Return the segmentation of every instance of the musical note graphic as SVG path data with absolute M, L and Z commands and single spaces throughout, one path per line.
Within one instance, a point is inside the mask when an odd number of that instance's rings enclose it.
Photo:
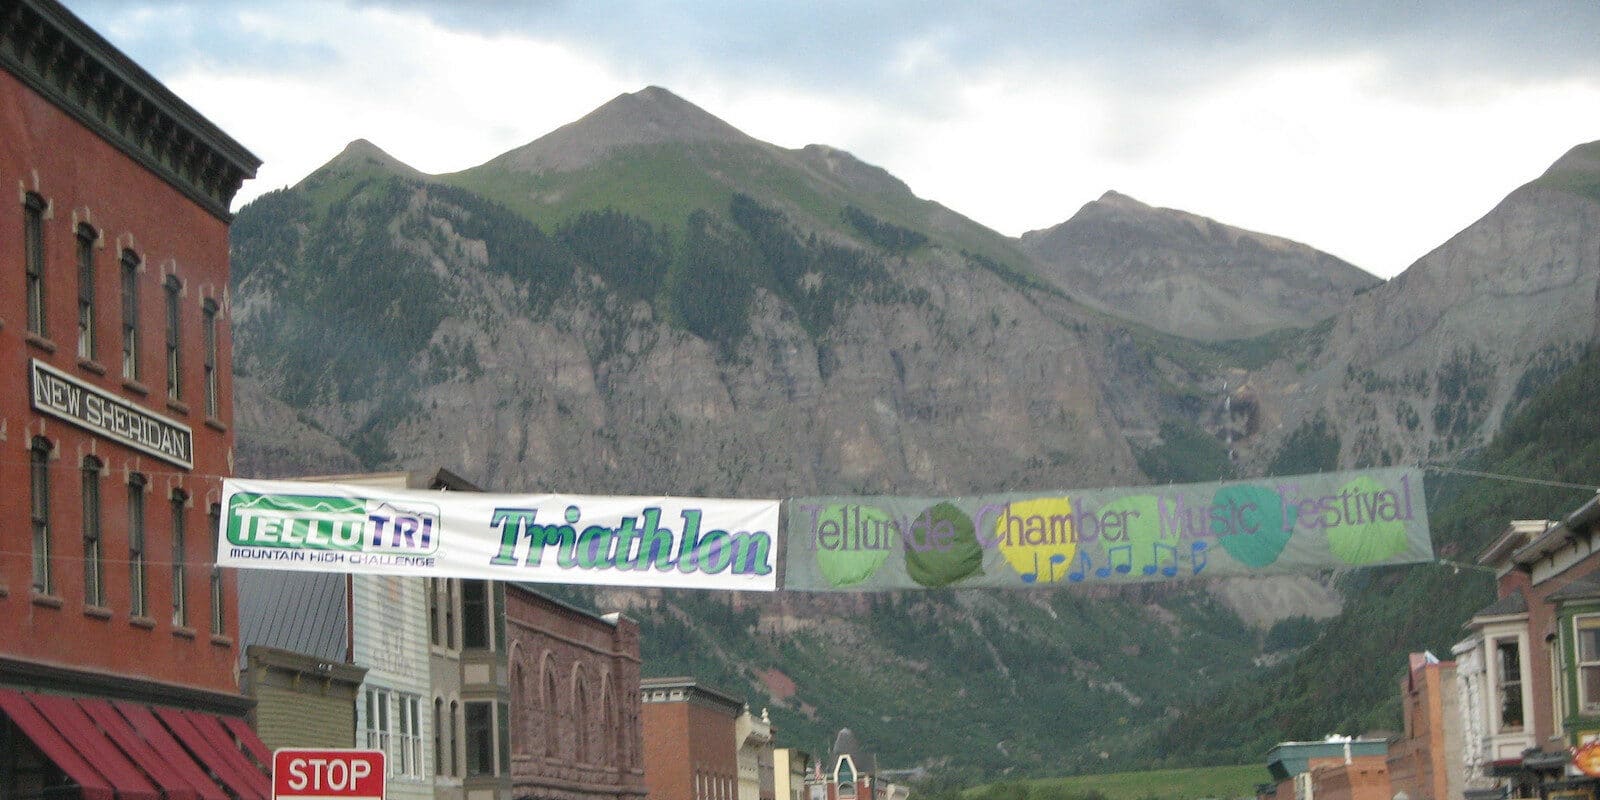
M 1060 553 L 1052 553 L 1048 559 L 1048 574 L 1046 578 L 1047 582 L 1055 582 L 1059 576 L 1057 569 L 1058 565 L 1064 564 L 1067 560 L 1067 555 Z M 1033 571 L 1019 574 L 1022 582 L 1026 584 L 1036 584 L 1039 580 L 1039 553 L 1033 553 L 1034 566 Z
M 1196 541 L 1191 544 L 1191 551 L 1192 575 L 1198 575 L 1206 566 L 1208 562 L 1208 552 L 1207 554 L 1208 543 L 1204 541 Z
M 1142 570 L 1145 575 L 1153 575 L 1159 570 L 1164 577 L 1173 577 L 1178 573 L 1177 560 L 1177 551 L 1174 546 L 1158 543 L 1152 543 L 1152 563 L 1144 566 Z M 1167 566 L 1161 566 L 1163 552 L 1171 560 Z
M 1024 573 L 1020 573 L 1020 578 L 1024 584 L 1033 584 L 1038 581 L 1039 567 L 1039 557 L 1037 553 L 1033 553 L 1033 558 L 1034 564 L 1032 572 Z
M 1119 574 L 1128 574 L 1132 568 L 1132 544 L 1109 547 L 1107 553 L 1108 560 L 1106 565 L 1097 569 L 1095 573 L 1097 577 L 1108 578 L 1114 571 Z M 1120 564 L 1118 557 L 1119 553 L 1121 555 Z
M 1057 576 L 1056 569 L 1057 565 L 1067 562 L 1067 555 L 1060 553 L 1055 553 L 1050 556 L 1049 561 L 1049 582 L 1056 582 Z
M 1068 576 L 1069 581 L 1076 583 L 1084 580 L 1089 569 L 1093 564 L 1086 553 L 1080 552 L 1075 561 L 1075 569 L 1069 571 Z

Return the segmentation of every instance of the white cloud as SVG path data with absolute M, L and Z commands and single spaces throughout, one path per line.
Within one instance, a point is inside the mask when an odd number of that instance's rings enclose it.
M 511 34 L 490 37 L 442 30 L 421 16 L 326 6 L 313 25 L 291 26 L 281 19 L 249 17 L 249 22 L 278 28 L 260 33 L 278 36 L 300 35 L 338 48 L 339 59 L 326 70 L 281 72 L 188 70 L 167 79 L 169 86 L 266 161 L 257 178 L 240 193 L 240 201 L 299 180 L 356 138 L 367 138 L 401 160 L 427 173 L 451 172 L 473 166 L 575 119 L 615 94 L 637 88 L 637 84 L 569 46 Z
M 1217 63 L 1193 73 L 1124 72 L 1100 55 L 1091 63 L 1024 50 L 979 61 L 950 55 L 957 32 L 933 24 L 884 53 L 876 79 L 836 85 L 765 63 L 742 71 L 723 61 L 691 60 L 631 68 L 586 42 L 508 29 L 491 33 L 444 27 L 423 14 L 323 3 L 235 12 L 235 21 L 187 22 L 183 10 L 108 12 L 106 33 L 161 64 L 167 85 L 267 161 L 240 200 L 299 180 L 356 138 L 367 138 L 423 172 L 440 173 L 471 167 L 581 116 L 620 92 L 661 84 L 754 136 L 788 147 L 824 142 L 886 168 L 918 192 L 1009 235 L 1058 223 L 1107 189 L 1317 246 L 1381 275 L 1392 275 L 1478 217 L 1573 145 L 1600 137 L 1600 75 L 1560 79 L 1547 72 L 1500 81 L 1475 73 L 1421 73 L 1374 50 L 1228 60 L 1242 66 L 1216 80 Z M 238 34 L 238 42 L 204 46 L 217 29 Z M 200 49 L 171 60 L 156 57 L 186 45 Z M 231 60 L 226 46 L 259 48 Z

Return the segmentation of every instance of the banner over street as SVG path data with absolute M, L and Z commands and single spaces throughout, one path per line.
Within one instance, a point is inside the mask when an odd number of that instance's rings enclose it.
M 292 481 L 255 481 L 225 480 L 217 564 L 234 567 L 608 585 L 771 591 L 777 587 L 775 536 L 779 519 L 779 501 L 440 492 Z
M 1341 567 L 1430 561 L 1433 555 L 1419 469 L 1392 468 L 1214 483 L 948 498 L 874 497 L 822 497 L 794 499 L 788 505 L 784 588 L 819 591 L 860 591 L 968 587 L 1012 587 L 1178 580 L 1187 578 L 1278 574 Z

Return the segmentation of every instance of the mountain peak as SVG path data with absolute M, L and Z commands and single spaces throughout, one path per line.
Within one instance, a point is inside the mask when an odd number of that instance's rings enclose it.
M 1566 191 L 1600 201 L 1600 140 L 1573 147 L 1552 165 L 1532 185 Z
M 401 161 L 366 139 L 362 138 L 349 142 L 342 151 L 301 181 L 302 187 L 316 182 L 313 178 L 321 179 L 332 175 L 374 172 L 399 175 L 408 178 L 419 179 L 426 178 L 425 174 Z
M 1092 203 L 1128 211 L 1149 211 L 1153 208 L 1131 197 L 1113 190 L 1108 190 Z
M 617 147 L 675 142 L 755 142 L 750 137 L 708 112 L 659 86 L 649 86 L 638 91 L 619 95 L 578 120 L 563 126 L 529 144 L 503 154 L 489 163 L 521 172 L 569 171 L 581 168 Z
M 1330 316 L 1353 295 L 1380 280 L 1345 262 L 1297 242 L 1226 225 L 1209 218 L 1176 209 L 1151 206 L 1112 190 L 1096 200 L 1085 204 L 1070 219 L 1051 228 L 1024 233 L 1018 244 L 1036 259 L 1058 285 L 1096 299 L 1130 317 L 1145 320 L 1158 329 L 1186 337 L 1206 339 L 1246 338 L 1279 328 L 1304 326 Z

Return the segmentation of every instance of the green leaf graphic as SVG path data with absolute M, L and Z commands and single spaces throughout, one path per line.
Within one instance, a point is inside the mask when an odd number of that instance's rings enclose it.
M 1255 533 L 1229 533 L 1219 536 L 1218 541 L 1231 557 L 1251 568 L 1259 568 L 1275 563 L 1291 536 L 1297 516 L 1297 509 L 1291 506 L 1286 519 L 1280 495 L 1268 488 L 1260 486 L 1238 485 L 1223 488 L 1213 496 L 1213 505 L 1227 507 L 1231 502 L 1239 511 L 1239 530 L 1255 529 Z M 1225 534 L 1228 529 L 1220 520 L 1212 520 L 1213 533 Z
M 881 548 L 824 549 L 819 546 L 816 557 L 819 570 L 833 588 L 859 584 L 872 577 L 885 562 L 892 547 L 892 539 L 888 539 Z M 818 517 L 822 520 L 849 521 L 850 526 L 856 526 L 855 513 L 858 508 L 862 526 L 878 527 L 885 537 L 895 537 L 891 524 L 892 518 L 889 513 L 875 507 L 840 504 L 826 507 Z
M 932 588 L 946 586 L 981 572 L 983 551 L 976 538 L 973 521 L 957 507 L 949 503 L 941 503 L 923 512 L 922 516 L 930 526 L 947 525 L 954 534 L 946 548 L 920 551 L 906 544 L 905 562 L 908 575 L 919 584 Z
M 1387 521 L 1373 518 L 1373 511 L 1382 508 L 1389 509 L 1391 515 L 1396 507 L 1393 492 L 1369 476 L 1362 476 L 1339 488 L 1339 495 L 1349 494 L 1349 503 L 1340 502 L 1342 511 L 1346 506 L 1361 515 L 1362 523 L 1342 525 L 1328 529 L 1329 549 L 1340 559 L 1350 564 L 1368 564 L 1383 561 L 1403 551 L 1407 543 L 1405 521 L 1396 519 Z

